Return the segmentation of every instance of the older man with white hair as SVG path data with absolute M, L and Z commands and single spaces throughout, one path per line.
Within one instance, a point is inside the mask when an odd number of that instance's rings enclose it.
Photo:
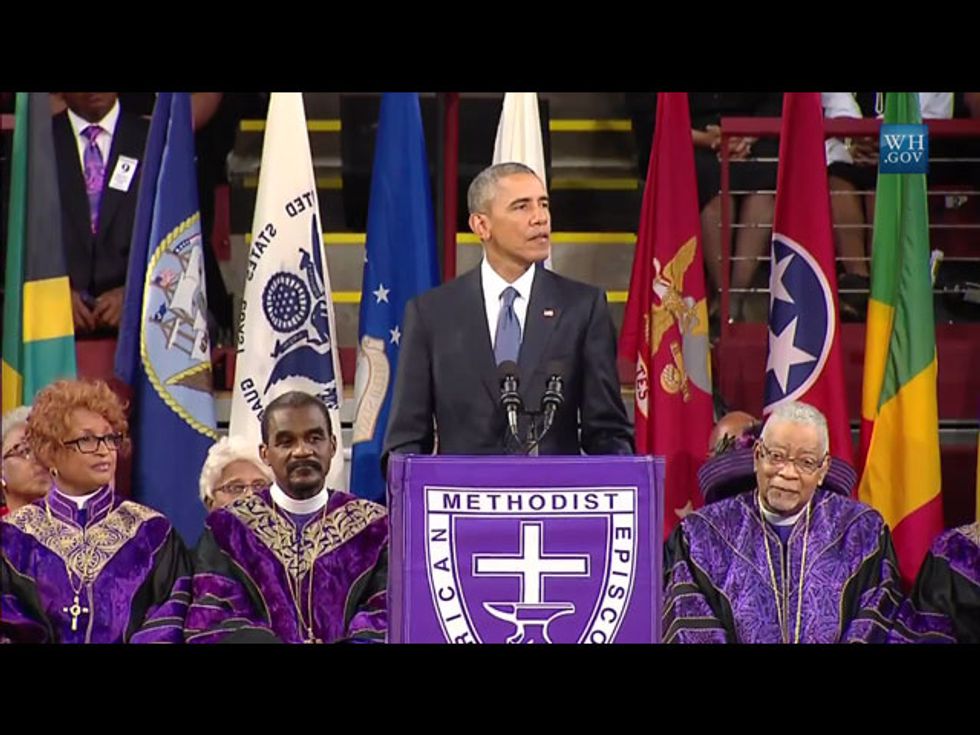
M 888 528 L 877 511 L 823 485 L 830 466 L 828 429 L 825 418 L 817 409 L 799 401 L 778 405 L 768 417 L 754 449 L 755 489 L 709 505 L 687 516 L 667 542 L 665 569 L 666 584 L 662 640 L 677 643 L 795 643 L 884 642 L 901 596 L 896 561 Z
M 210 448 L 200 475 L 199 486 L 201 499 L 209 511 L 224 507 L 249 492 L 260 490 L 271 486 L 273 479 L 272 471 L 260 458 L 257 444 L 242 437 L 223 437 Z

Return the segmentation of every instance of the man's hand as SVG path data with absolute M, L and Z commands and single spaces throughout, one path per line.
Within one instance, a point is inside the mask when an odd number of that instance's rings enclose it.
M 707 125 L 704 130 L 692 130 L 692 138 L 695 146 L 709 148 L 717 153 L 719 158 L 722 141 L 721 130 L 718 125 Z M 750 156 L 752 147 L 758 139 L 753 137 L 729 137 L 728 142 L 729 157 L 733 160 L 744 160 Z
M 704 130 L 692 129 L 692 138 L 694 145 L 698 147 L 709 148 L 717 152 L 720 146 L 721 134 L 720 127 L 716 125 L 708 125 Z
M 758 138 L 750 137 L 733 137 L 729 139 L 729 155 L 732 160 L 743 160 L 748 158 L 751 153 L 752 147 Z
M 124 287 L 121 286 L 101 294 L 96 300 L 94 310 L 94 315 L 100 326 L 111 327 L 109 328 L 118 329 L 120 324 L 122 312 L 124 293 Z
M 71 295 L 73 320 L 75 331 L 80 333 L 94 331 L 96 324 L 96 318 L 78 291 L 72 290 Z
M 877 137 L 860 137 L 851 139 L 848 148 L 853 160 L 856 165 L 874 165 L 878 163 L 879 153 L 879 141 Z

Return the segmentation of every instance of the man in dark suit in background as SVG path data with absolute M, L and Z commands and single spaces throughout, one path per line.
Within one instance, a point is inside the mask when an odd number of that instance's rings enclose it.
M 52 118 L 61 200 L 64 244 L 72 292 L 73 313 L 76 335 L 80 337 L 116 335 L 121 317 L 125 283 L 144 147 L 148 131 L 148 121 L 121 109 L 116 93 L 64 92 L 68 109 Z
M 523 406 L 537 410 L 551 374 L 560 372 L 564 385 L 564 400 L 538 450 L 541 454 L 632 454 L 633 432 L 622 401 L 615 359 L 617 339 L 603 291 L 557 275 L 539 265 L 549 255 L 551 223 L 548 195 L 541 180 L 524 164 L 504 163 L 488 167 L 473 180 L 468 193 L 469 225 L 483 243 L 485 256 L 481 266 L 410 301 L 406 307 L 399 364 L 385 444 L 384 462 L 389 452 L 461 454 L 506 454 L 516 449 L 501 401 L 497 366 L 510 360 L 517 362 Z

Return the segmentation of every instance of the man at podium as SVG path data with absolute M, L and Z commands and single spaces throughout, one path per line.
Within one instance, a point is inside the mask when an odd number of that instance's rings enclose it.
M 540 266 L 550 252 L 551 216 L 546 186 L 529 167 L 516 163 L 502 163 L 483 170 L 468 189 L 469 225 L 484 245 L 484 260 L 477 268 L 410 301 L 406 307 L 398 370 L 383 462 L 389 453 L 494 454 L 523 453 L 560 454 L 633 454 L 633 432 L 622 401 L 616 365 L 616 334 L 602 290 L 560 276 Z

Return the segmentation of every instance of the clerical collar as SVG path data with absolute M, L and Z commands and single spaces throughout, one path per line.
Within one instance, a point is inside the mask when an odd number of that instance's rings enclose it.
M 307 515 L 320 510 L 325 506 L 329 498 L 329 490 L 324 486 L 319 493 L 310 498 L 302 500 L 295 499 L 286 494 L 277 484 L 273 483 L 270 488 L 270 493 L 274 503 L 291 514 L 300 515 Z
M 91 493 L 81 496 L 75 496 L 69 495 L 61 491 L 57 487 L 53 487 L 54 491 L 63 499 L 72 502 L 77 506 L 79 510 L 82 510 L 87 502 L 101 491 L 104 488 L 99 488 Z
M 760 503 L 760 509 L 767 522 L 775 526 L 793 526 L 806 510 L 806 505 L 797 513 L 791 516 L 783 516 L 766 509 L 765 505 Z

